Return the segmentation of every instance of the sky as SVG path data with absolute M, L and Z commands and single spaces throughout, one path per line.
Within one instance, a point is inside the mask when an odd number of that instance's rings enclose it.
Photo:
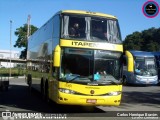
M 99 12 L 113 15 L 117 17 L 118 18 L 121 31 L 122 39 L 124 40 L 127 35 L 131 34 L 136 31 L 140 32 L 144 30 L 148 29 L 152 27 L 159 28 L 160 26 L 160 11 L 159 14 L 154 18 L 148 18 L 144 15 L 142 11 L 142 7 L 147 0 L 0 0 L 0 50 L 10 50 L 10 32 L 11 34 L 11 49 L 13 50 L 20 51 L 24 48 L 21 48 L 21 49 L 13 47 L 17 38 L 14 33 L 16 29 L 22 26 L 27 23 L 27 19 L 28 15 L 31 15 L 31 24 L 39 28 L 47 21 L 57 12 L 60 10 L 84 10 L 88 11 Z M 160 0 L 153 0 L 156 2 L 160 5 Z M 11 23 L 10 25 L 10 20 L 12 20 L 12 29 L 10 29 Z

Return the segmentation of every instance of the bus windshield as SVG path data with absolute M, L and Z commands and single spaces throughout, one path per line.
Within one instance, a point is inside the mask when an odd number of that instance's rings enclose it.
M 157 70 L 156 69 L 154 56 L 153 58 L 149 57 L 151 58 L 141 57 L 136 57 L 135 62 L 135 72 L 137 75 L 148 76 L 153 76 L 157 75 Z
M 84 84 L 89 84 L 93 82 L 93 81 L 97 83 L 98 84 L 116 84 L 120 82 L 118 81 L 121 77 L 120 74 L 122 67 L 120 63 L 121 63 L 121 57 L 122 53 L 118 52 L 113 52 L 101 50 L 95 50 L 68 48 L 63 48 L 62 51 L 62 62 L 60 70 L 60 80 L 77 83 Z
M 99 17 L 84 16 L 76 15 L 78 16 L 72 15 L 64 15 L 62 18 L 62 23 L 61 38 L 68 39 L 80 40 L 95 41 L 101 42 L 116 43 L 122 43 L 118 22 L 116 19 L 110 19 Z

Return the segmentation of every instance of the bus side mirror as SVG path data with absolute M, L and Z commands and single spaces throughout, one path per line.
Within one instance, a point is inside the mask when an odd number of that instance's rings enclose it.
M 60 58 L 61 53 L 61 49 L 59 45 L 57 45 L 54 50 L 54 53 L 53 58 L 54 56 L 53 61 L 53 66 L 56 67 L 60 67 L 60 62 L 61 56 Z

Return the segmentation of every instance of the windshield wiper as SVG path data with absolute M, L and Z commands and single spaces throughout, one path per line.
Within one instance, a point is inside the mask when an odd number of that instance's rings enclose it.
M 116 85 L 118 85 L 118 83 L 117 83 L 113 80 L 105 80 L 108 81 L 113 84 Z
M 83 78 L 81 79 L 86 78 L 89 79 L 87 77 L 79 75 L 80 74 L 72 74 L 68 77 L 70 77 L 68 81 L 66 82 L 70 82 L 76 80 L 78 78 Z M 66 80 L 67 80 L 67 79 L 66 78 Z
M 69 80 L 66 82 L 70 82 L 78 78 L 79 77 L 81 76 L 77 74 L 69 74 L 68 76 Z M 67 81 L 67 78 L 66 79 Z
M 87 84 L 90 85 L 104 85 L 108 84 L 119 85 L 119 84 L 112 80 L 99 81 L 95 81 L 95 80 Z

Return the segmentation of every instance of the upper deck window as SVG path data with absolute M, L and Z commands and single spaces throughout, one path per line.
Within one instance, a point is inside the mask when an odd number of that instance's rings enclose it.
M 61 38 L 69 39 L 80 40 L 94 41 L 99 42 L 119 43 L 122 43 L 121 38 L 120 32 L 118 24 L 118 21 L 113 19 L 102 18 L 98 17 L 82 16 L 78 16 L 68 15 L 70 16 L 65 15 L 64 17 L 63 15 L 62 23 Z

